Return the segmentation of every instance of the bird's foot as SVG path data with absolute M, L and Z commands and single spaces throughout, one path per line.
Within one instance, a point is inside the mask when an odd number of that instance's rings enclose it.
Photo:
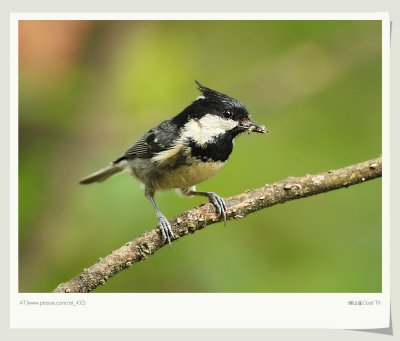
M 226 224 L 227 210 L 227 208 L 224 199 L 220 197 L 220 196 L 213 192 L 208 192 L 208 196 L 210 201 L 215 207 L 217 210 L 218 215 L 222 216 L 224 220 L 224 224 Z
M 175 237 L 172 230 L 171 225 L 167 218 L 163 215 L 158 215 L 157 217 L 159 224 L 159 228 L 163 238 L 163 242 L 166 243 L 168 240 L 168 244 L 171 245 L 171 239 L 174 239 Z

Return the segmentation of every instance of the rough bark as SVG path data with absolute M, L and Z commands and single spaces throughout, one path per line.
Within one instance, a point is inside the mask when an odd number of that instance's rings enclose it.
M 267 184 L 260 188 L 251 190 L 226 199 L 227 209 L 227 220 L 236 219 L 241 219 L 249 214 L 268 207 L 288 201 L 302 198 L 333 190 L 347 187 L 382 176 L 382 157 L 374 159 L 339 169 L 313 175 L 308 175 L 300 177 L 291 177 L 273 184 Z M 90 292 L 98 286 L 103 284 L 110 278 L 124 269 L 131 267 L 134 263 L 145 260 L 165 245 L 157 228 L 143 234 L 106 256 L 90 267 L 82 271 L 79 275 L 67 282 L 59 284 L 53 292 Z M 207 203 L 180 214 L 171 221 L 173 232 L 178 239 L 202 229 L 207 226 L 221 221 L 221 217 L 217 215 L 213 206 Z

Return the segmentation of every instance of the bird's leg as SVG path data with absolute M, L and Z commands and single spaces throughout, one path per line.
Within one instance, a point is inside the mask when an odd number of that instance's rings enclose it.
M 221 216 L 222 216 L 224 220 L 224 224 L 226 224 L 227 207 L 226 206 L 224 199 L 220 197 L 220 196 L 213 192 L 210 192 L 196 191 L 194 186 L 190 188 L 187 188 L 181 189 L 182 194 L 189 196 L 191 195 L 195 195 L 204 196 L 208 197 L 210 202 L 214 205 L 217 210 L 217 213 Z
M 159 209 L 158 206 L 155 201 L 154 196 L 154 192 L 151 192 L 146 189 L 146 195 L 149 199 L 154 207 L 159 224 L 159 226 L 161 233 L 161 235 L 162 233 L 164 244 L 167 240 L 170 245 L 171 243 L 171 239 L 175 238 L 175 237 L 172 230 L 170 222 L 168 220 L 162 213 Z

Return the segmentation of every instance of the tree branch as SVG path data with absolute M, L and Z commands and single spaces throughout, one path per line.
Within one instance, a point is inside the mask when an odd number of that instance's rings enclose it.
M 227 220 L 240 219 L 251 213 L 280 203 L 350 186 L 382 176 L 382 157 L 377 158 L 347 167 L 318 174 L 299 177 L 290 177 L 282 181 L 253 190 L 248 190 L 241 194 L 226 199 L 227 209 Z M 90 292 L 98 286 L 104 284 L 108 279 L 137 262 L 145 260 L 165 245 L 157 228 L 141 235 L 100 260 L 89 268 L 85 269 L 76 277 L 65 283 L 60 284 L 53 292 Z M 183 213 L 174 218 L 171 223 L 174 234 L 178 239 L 212 224 L 219 222 L 221 218 L 217 215 L 213 206 L 208 203 L 199 206 Z

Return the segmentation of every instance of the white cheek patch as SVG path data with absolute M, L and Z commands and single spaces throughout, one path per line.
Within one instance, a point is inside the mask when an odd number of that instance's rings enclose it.
M 223 134 L 237 126 L 238 123 L 230 119 L 225 119 L 211 114 L 207 114 L 199 120 L 191 120 L 185 124 L 182 134 L 172 147 L 167 150 L 160 152 L 153 157 L 152 161 L 159 163 L 157 164 L 173 163 L 181 152 L 186 150 L 187 143 L 188 139 L 192 139 L 199 145 L 204 146 L 204 145 L 214 141 L 216 137 Z
M 201 145 L 212 141 L 218 136 L 225 133 L 230 130 L 236 127 L 238 124 L 237 122 L 231 119 L 225 119 L 221 117 L 215 115 L 207 114 L 199 120 L 190 120 L 184 127 L 184 131 L 182 135 L 183 138 L 191 138 L 196 142 Z
M 212 129 L 222 129 L 226 131 L 230 130 L 237 126 L 237 122 L 231 119 L 228 119 L 220 117 L 215 115 L 208 114 L 204 116 L 199 120 L 199 121 L 201 125 L 205 128 Z

